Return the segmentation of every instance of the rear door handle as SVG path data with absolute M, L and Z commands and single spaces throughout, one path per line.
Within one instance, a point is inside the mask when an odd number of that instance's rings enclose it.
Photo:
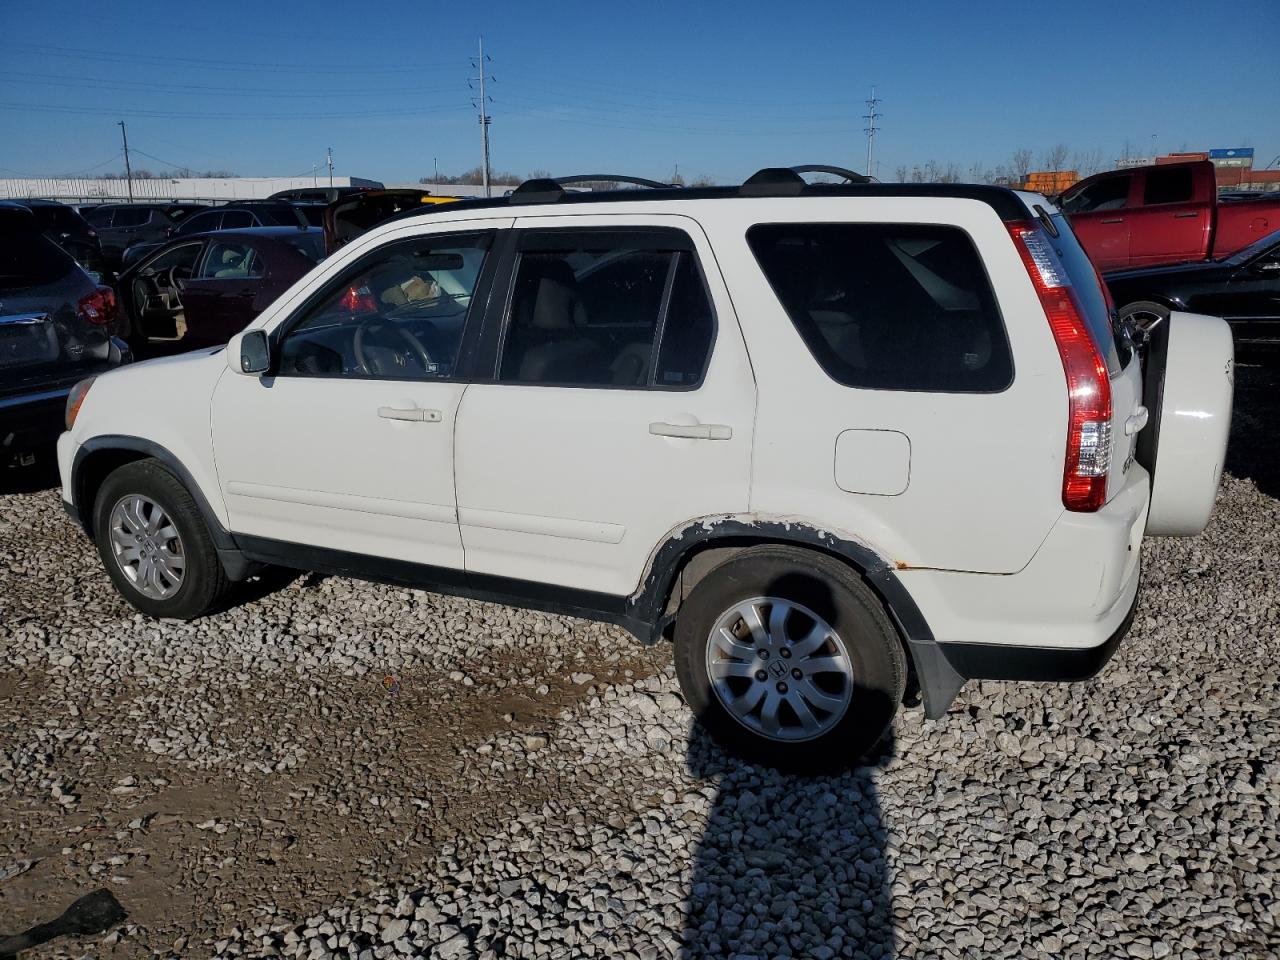
M 732 429 L 729 425 L 715 424 L 695 424 L 691 425 L 662 422 L 650 422 L 648 431 L 651 435 L 685 439 L 728 440 L 732 438 Z
M 1194 218 L 1199 216 L 1198 212 L 1191 212 L 1175 213 L 1173 216 L 1178 219 L 1185 218 Z
M 387 419 L 417 422 L 440 422 L 442 418 L 440 410 L 417 408 L 399 408 L 387 406 L 382 406 L 377 409 L 378 416 Z
M 1124 222 L 1123 218 L 1108 218 L 1106 219 L 1102 219 L 1098 222 L 1105 224 L 1115 224 Z

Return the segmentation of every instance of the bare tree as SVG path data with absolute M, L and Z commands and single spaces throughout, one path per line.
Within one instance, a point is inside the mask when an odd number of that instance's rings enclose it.
M 1058 143 L 1047 150 L 1043 155 L 1040 168 L 1047 171 L 1059 171 L 1065 169 L 1069 154 L 1069 150 L 1066 144 Z
M 1009 164 L 1009 176 L 1021 183 L 1025 182 L 1031 169 L 1033 160 L 1031 151 L 1026 148 L 1018 148 L 1011 157 Z
M 895 169 L 895 174 L 894 176 L 895 182 L 903 183 L 908 182 L 909 174 L 909 168 L 904 164 L 900 164 Z
M 1071 167 L 1083 178 L 1091 176 L 1096 173 L 1101 172 L 1109 166 L 1105 161 L 1101 149 L 1094 148 L 1088 151 L 1076 152 L 1072 158 Z

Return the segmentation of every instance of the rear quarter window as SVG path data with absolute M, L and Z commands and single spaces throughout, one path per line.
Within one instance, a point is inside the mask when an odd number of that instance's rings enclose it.
M 953 393 L 987 393 L 1005 390 L 1013 379 L 1013 363 L 1004 326 L 986 271 L 969 235 L 955 226 L 902 224 L 768 224 L 749 228 L 746 238 L 764 274 L 810 352 L 829 377 L 845 386 L 872 389 Z

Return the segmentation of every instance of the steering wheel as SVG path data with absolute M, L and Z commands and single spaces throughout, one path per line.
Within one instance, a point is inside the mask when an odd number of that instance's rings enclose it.
M 180 269 L 180 265 L 175 265 L 170 267 L 167 273 L 167 280 L 169 289 L 174 297 L 181 303 L 180 293 L 182 292 L 178 280 L 186 278 L 179 278 L 176 272 Z
M 375 317 L 361 323 L 356 329 L 353 340 L 353 348 L 358 370 L 369 376 L 399 376 L 409 372 L 407 359 L 411 358 L 421 365 L 421 372 L 425 374 L 434 365 L 431 357 L 419 339 L 407 328 L 387 322 L 382 317 Z M 395 366 L 387 370 L 385 352 L 390 352 L 395 358 Z M 402 342 L 398 345 L 390 342 L 395 337 Z

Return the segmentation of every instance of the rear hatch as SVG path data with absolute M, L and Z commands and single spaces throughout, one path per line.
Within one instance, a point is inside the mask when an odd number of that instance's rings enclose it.
M 75 378 L 104 361 L 109 355 L 110 324 L 92 322 L 87 314 L 101 290 L 82 269 L 52 241 L 13 216 L 0 212 L 0 395 L 13 395 L 31 390 L 35 384 L 45 385 Z
M 433 196 L 429 191 L 414 189 L 370 190 L 343 197 L 329 204 L 325 211 L 324 222 L 326 252 L 331 253 L 356 237 L 398 214 L 410 210 L 426 208 L 431 205 L 452 202 L 458 198 Z

